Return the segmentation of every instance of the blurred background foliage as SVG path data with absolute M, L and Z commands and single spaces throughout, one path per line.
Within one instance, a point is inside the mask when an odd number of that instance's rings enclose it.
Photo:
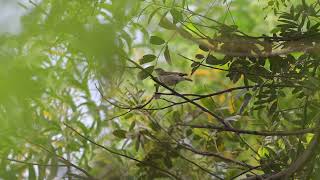
M 152 66 L 189 73 L 193 72 L 192 83 L 184 82 L 176 86 L 175 91 L 183 93 L 206 94 L 242 85 L 248 85 L 243 76 L 222 71 L 200 67 L 195 68 L 207 54 L 196 43 L 187 40 L 161 22 L 164 16 L 193 33 L 203 34 L 207 37 L 216 37 L 230 29 L 223 30 L 223 24 L 252 36 L 267 36 L 284 31 L 279 24 L 286 23 L 291 20 L 278 21 L 282 12 L 291 12 L 290 7 L 303 7 L 300 0 L 261 0 L 257 1 L 247 0 L 109 0 L 104 1 L 92 0 L 51 0 L 33 1 L 11 1 L 13 5 L 26 11 L 20 18 L 21 29 L 13 33 L 2 33 L 0 39 L 0 137 L 0 178 L 5 179 L 104 179 L 136 179 L 173 178 L 166 173 L 146 165 L 151 164 L 159 168 L 166 169 L 182 179 L 216 179 L 215 175 L 224 179 L 231 179 L 246 169 L 242 166 L 227 162 L 215 157 L 203 156 L 182 147 L 179 143 L 191 145 L 200 152 L 210 152 L 258 167 L 255 173 L 271 173 L 279 171 L 286 167 L 304 150 L 313 136 L 312 134 L 289 137 L 259 136 L 243 135 L 244 141 L 239 140 L 234 133 L 177 126 L 177 123 L 213 124 L 218 125 L 211 116 L 188 104 L 157 110 L 152 109 L 166 106 L 171 101 L 179 102 L 179 97 L 170 97 L 154 101 L 144 108 L 133 108 L 147 103 L 154 94 L 154 82 L 149 78 L 141 80 L 141 71 L 128 61 L 127 56 L 140 64 L 144 68 Z M 226 93 L 198 101 L 201 105 L 227 119 L 238 129 L 268 130 L 273 131 L 313 127 L 319 118 L 319 81 L 317 69 L 317 55 L 298 52 L 291 55 L 301 66 L 306 67 L 302 75 L 308 75 L 305 79 L 300 77 L 292 80 L 292 85 L 301 81 L 314 89 L 258 88 L 252 91 L 245 89 L 235 92 Z M 308 14 L 309 25 L 303 25 L 305 32 L 313 26 L 318 34 L 319 15 L 313 16 L 312 7 L 317 10 L 320 5 L 312 0 L 305 1 L 310 7 L 310 11 L 298 11 L 297 14 Z M 286 69 L 277 70 L 271 67 L 288 67 L 287 72 L 294 65 L 272 64 L 269 60 L 261 66 L 274 74 L 282 74 Z M 250 85 L 269 83 L 287 83 L 286 79 L 272 79 L 261 76 L 261 80 L 252 78 L 248 80 Z M 313 168 L 307 175 L 315 177 L 318 157 L 310 162 Z M 206 61 L 208 65 L 216 65 L 221 68 L 230 68 L 230 63 L 219 63 Z M 74 130 L 97 143 L 109 148 L 108 151 L 80 136 Z M 215 60 L 223 60 L 225 55 L 213 52 Z M 149 40 L 154 35 L 165 42 L 156 43 Z M 155 57 L 141 62 L 145 54 L 150 54 Z M 125 157 L 126 155 L 142 161 L 138 163 Z M 270 97 L 270 101 L 261 102 L 264 97 Z M 241 106 L 247 109 L 239 113 Z M 1 5 L 9 1 L 0 1 Z M 166 91 L 160 87 L 160 92 Z M 122 156 L 114 155 L 119 152 Z M 182 56 L 192 58 L 188 60 Z

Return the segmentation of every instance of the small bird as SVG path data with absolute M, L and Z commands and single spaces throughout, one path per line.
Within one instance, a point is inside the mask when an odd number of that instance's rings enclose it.
M 186 73 L 174 72 L 169 72 L 164 70 L 160 68 L 156 68 L 155 71 L 157 73 L 159 81 L 163 83 L 168 86 L 174 86 L 180 82 L 183 81 L 193 81 L 190 79 L 183 76 L 187 76 L 187 74 Z

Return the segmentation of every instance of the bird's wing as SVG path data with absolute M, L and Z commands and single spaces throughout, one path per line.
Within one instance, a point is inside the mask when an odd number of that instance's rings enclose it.
M 189 74 L 178 72 L 165 72 L 166 75 L 175 75 L 182 76 L 186 76 Z

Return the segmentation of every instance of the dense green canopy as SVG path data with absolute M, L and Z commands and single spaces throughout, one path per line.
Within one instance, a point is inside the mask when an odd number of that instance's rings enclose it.
M 23 9 L 26 13 L 21 17 L 21 30 L 14 33 L 1 33 L 0 38 L 0 157 L 0 179 L 7 179 L 200 179 L 317 179 L 320 162 L 318 142 L 320 137 L 320 74 L 318 69 L 320 46 L 320 2 L 315 0 L 142 0 L 50 0 L 34 1 L 15 1 L 15 7 Z M 169 72 L 181 72 L 187 74 L 157 74 L 155 68 L 161 68 Z M 175 78 L 188 81 L 170 83 L 164 78 Z

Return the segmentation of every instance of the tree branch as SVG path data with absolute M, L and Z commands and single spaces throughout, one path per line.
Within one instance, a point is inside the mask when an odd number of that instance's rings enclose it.
M 233 128 L 228 128 L 219 126 L 209 125 L 200 125 L 182 124 L 178 124 L 176 125 L 183 126 L 187 126 L 192 128 L 207 129 L 214 129 L 220 131 L 226 131 L 243 134 L 248 134 L 262 136 L 289 136 L 302 135 L 308 133 L 315 133 L 320 131 L 320 128 L 312 128 L 296 130 L 288 131 L 263 131 L 249 130 L 245 130 Z

